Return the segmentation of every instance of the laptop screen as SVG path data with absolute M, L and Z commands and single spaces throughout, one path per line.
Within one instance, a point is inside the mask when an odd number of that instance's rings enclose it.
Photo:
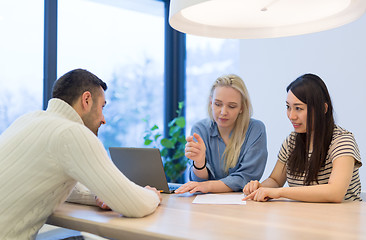
M 148 185 L 164 192 L 168 193 L 170 192 L 167 181 L 159 149 L 155 148 L 136 148 L 114 147 L 110 147 L 109 149 L 112 160 L 119 170 L 129 179 L 133 182 L 143 187 Z

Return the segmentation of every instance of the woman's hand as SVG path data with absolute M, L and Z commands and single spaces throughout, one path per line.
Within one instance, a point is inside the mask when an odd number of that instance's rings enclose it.
M 280 194 L 281 188 L 271 188 L 261 187 L 259 188 L 242 199 L 243 201 L 250 200 L 259 201 L 263 202 L 272 199 L 280 198 L 281 196 Z
M 186 138 L 187 142 L 185 146 L 185 156 L 190 159 L 194 161 L 195 166 L 199 168 L 205 165 L 205 155 L 206 149 L 205 144 L 202 138 L 196 133 L 194 133 L 193 136 L 189 136 Z M 194 138 L 196 138 L 197 142 L 194 141 Z
M 175 193 L 178 194 L 182 194 L 188 192 L 192 194 L 192 193 L 199 192 L 206 193 L 210 191 L 210 187 L 211 182 L 210 181 L 200 182 L 191 181 L 182 185 L 182 186 L 175 190 Z
M 263 186 L 258 182 L 260 181 L 254 180 L 255 181 L 251 180 L 253 181 L 248 182 L 243 189 L 243 193 L 246 195 L 249 195 L 250 194 L 259 188 Z

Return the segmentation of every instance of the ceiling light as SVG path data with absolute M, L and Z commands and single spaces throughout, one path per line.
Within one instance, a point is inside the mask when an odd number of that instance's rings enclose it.
M 171 0 L 169 22 L 172 27 L 181 32 L 201 36 L 221 38 L 271 38 L 304 34 L 322 31 L 338 27 L 356 20 L 366 12 L 366 0 Z

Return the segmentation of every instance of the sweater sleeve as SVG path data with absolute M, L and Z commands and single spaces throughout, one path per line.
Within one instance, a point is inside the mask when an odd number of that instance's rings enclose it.
M 127 217 L 143 217 L 155 211 L 160 201 L 156 193 L 152 191 L 139 186 L 128 179 L 119 171 L 110 159 L 102 144 L 96 136 L 88 129 L 84 126 L 75 126 L 63 132 L 58 145 L 59 158 L 58 160 L 66 175 L 86 186 L 92 192 L 104 201 L 113 210 Z
M 73 189 L 68 198 L 66 201 L 69 202 L 83 204 L 88 205 L 97 206 L 95 197 L 97 196 L 94 194 L 87 188 L 82 184 L 79 182 L 78 182 Z

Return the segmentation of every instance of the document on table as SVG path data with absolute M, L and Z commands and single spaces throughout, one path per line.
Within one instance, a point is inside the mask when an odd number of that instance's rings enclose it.
M 243 197 L 244 199 L 244 194 L 203 194 L 201 195 L 197 195 L 193 201 L 192 203 L 195 204 L 228 204 L 245 205 L 246 203 L 246 201 L 242 201 Z

